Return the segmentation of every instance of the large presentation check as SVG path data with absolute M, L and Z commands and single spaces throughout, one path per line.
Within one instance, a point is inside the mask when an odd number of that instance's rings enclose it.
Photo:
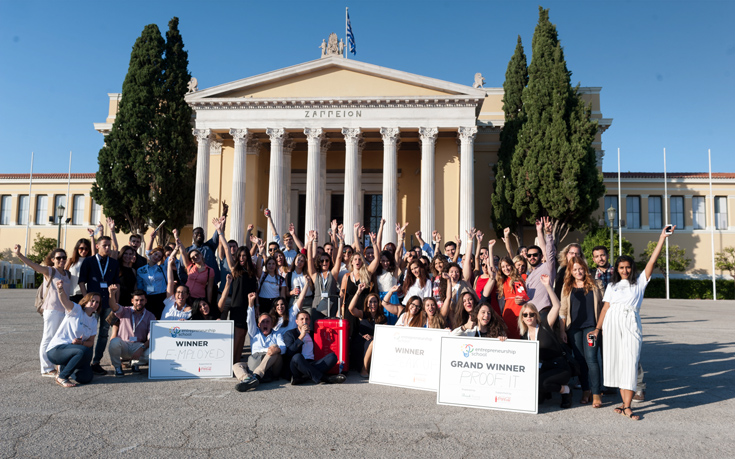
M 227 378 L 232 376 L 232 363 L 234 322 L 230 321 L 152 321 L 151 326 L 151 351 L 149 361 L 149 379 L 210 378 Z
M 439 361 L 441 337 L 450 335 L 448 330 L 407 327 L 400 327 L 384 325 L 376 325 L 375 329 L 369 383 L 432 391 L 437 391 L 439 378 Z
M 496 339 L 459 337 L 441 337 L 441 349 L 439 383 L 437 398 L 438 404 L 531 413 L 538 413 L 537 395 L 538 391 L 538 341 L 508 340 L 502 342 Z

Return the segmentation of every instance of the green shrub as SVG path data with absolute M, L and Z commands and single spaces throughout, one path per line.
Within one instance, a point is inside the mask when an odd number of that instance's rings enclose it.
M 712 281 L 707 279 L 670 279 L 670 287 L 669 291 L 671 299 L 712 299 Z M 645 298 L 666 298 L 666 287 L 664 278 L 654 278 L 649 283 L 645 292 Z M 722 279 L 716 281 L 718 299 L 735 299 L 735 281 Z

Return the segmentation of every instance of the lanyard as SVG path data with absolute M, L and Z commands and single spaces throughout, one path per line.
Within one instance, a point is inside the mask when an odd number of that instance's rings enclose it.
M 327 272 L 327 276 L 326 278 L 324 277 L 320 274 L 320 275 L 322 282 L 322 287 L 321 291 L 324 292 L 328 291 L 327 290 L 327 286 L 328 278 L 329 274 Z
M 102 279 L 103 283 L 109 263 L 109 258 L 106 259 L 106 263 L 103 271 L 99 255 L 96 255 L 95 259 L 96 258 L 100 272 L 101 272 Z
M 134 335 L 137 327 L 142 321 L 145 315 L 145 311 L 142 312 L 140 320 L 139 319 L 136 325 L 135 318 L 135 313 L 133 310 L 131 313 L 131 321 L 133 332 Z

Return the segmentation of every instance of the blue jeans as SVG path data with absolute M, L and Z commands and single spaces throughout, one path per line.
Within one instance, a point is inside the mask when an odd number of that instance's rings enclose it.
M 68 379 L 73 375 L 75 380 L 81 384 L 86 384 L 92 381 L 93 375 L 90 367 L 90 363 L 92 359 L 92 348 L 81 345 L 69 344 L 62 344 L 46 351 L 49 359 L 53 364 L 60 365 L 61 368 L 58 376 L 62 379 Z
M 99 323 L 99 330 L 94 350 L 94 355 L 93 362 L 97 364 L 101 362 L 107 344 L 109 333 L 110 324 L 105 320 L 110 311 L 109 307 L 100 310 Z
M 317 361 L 305 359 L 300 352 L 292 357 L 290 364 L 291 371 L 294 378 L 308 377 L 316 383 L 320 382 L 324 374 L 334 367 L 338 359 L 334 353 L 329 354 Z
M 590 390 L 592 394 L 599 395 L 601 392 L 601 368 L 598 358 L 598 347 L 597 343 L 593 346 L 589 346 L 587 340 L 587 334 L 594 330 L 594 326 L 582 329 L 569 329 L 567 332 L 568 341 L 573 351 L 574 357 L 581 367 L 580 383 L 584 391 Z

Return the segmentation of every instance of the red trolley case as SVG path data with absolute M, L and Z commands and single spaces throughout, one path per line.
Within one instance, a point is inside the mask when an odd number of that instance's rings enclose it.
M 349 325 L 347 320 L 334 318 L 316 320 L 314 328 L 314 357 L 316 361 L 328 355 L 330 352 L 334 352 L 338 360 L 334 367 L 329 370 L 327 374 L 338 374 L 349 371 Z

